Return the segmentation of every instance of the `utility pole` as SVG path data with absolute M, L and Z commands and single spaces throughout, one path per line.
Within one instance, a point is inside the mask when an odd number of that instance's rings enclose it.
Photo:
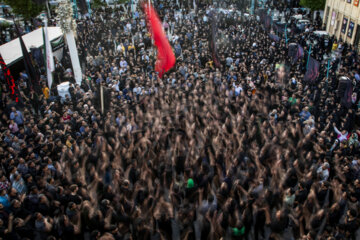
M 326 81 L 328 81 L 330 66 L 331 58 L 328 59 L 327 70 L 327 74 Z
M 90 0 L 86 0 L 86 1 L 88 8 L 88 13 L 91 18 L 91 5 Z
M 251 0 L 251 4 L 250 13 L 252 15 L 254 15 L 255 4 L 255 0 Z

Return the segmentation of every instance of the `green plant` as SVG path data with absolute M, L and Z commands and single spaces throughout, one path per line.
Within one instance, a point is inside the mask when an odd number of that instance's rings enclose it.
M 308 8 L 312 11 L 323 10 L 325 6 L 326 0 L 301 0 L 300 3 L 301 6 Z
M 105 6 L 106 6 L 106 3 L 102 0 L 94 0 L 92 3 L 91 7 L 95 9 Z
M 37 4 L 35 3 L 31 0 L 4 0 L 5 3 L 9 5 L 12 9 L 12 12 L 15 14 L 20 15 L 25 19 L 30 19 L 35 17 L 39 15 L 44 9 L 44 5 L 42 4 Z
M 12 26 L 12 25 L 14 25 L 9 22 L 3 21 L 5 22 L 0 22 L 0 27 L 3 27 L 1 28 L 6 29 Z
M 122 4 L 130 2 L 132 0 L 117 0 L 113 1 L 116 2 L 118 4 Z

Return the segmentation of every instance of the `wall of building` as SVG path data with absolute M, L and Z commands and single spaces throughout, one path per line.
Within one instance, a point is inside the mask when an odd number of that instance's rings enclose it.
M 326 27 L 327 32 L 331 35 L 335 35 L 337 39 L 341 39 L 346 42 L 352 44 L 359 44 L 357 35 L 357 31 L 360 31 L 359 24 L 360 26 L 360 5 L 359 0 L 327 0 L 326 3 L 324 16 L 323 20 Z

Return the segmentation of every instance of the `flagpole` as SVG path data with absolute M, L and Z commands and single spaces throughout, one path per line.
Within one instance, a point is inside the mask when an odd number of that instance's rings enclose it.
M 90 0 L 87 0 L 88 10 L 89 17 L 91 17 L 91 5 Z
M 329 71 L 330 67 L 330 63 L 331 59 L 328 59 L 327 73 L 327 76 L 326 81 L 328 81 Z
M 308 53 L 308 57 L 307 61 L 306 70 L 308 69 L 308 66 L 310 58 L 312 46 L 311 43 L 309 49 Z
M 287 34 L 287 23 L 285 26 L 285 34 L 286 48 L 287 46 L 288 41 Z
M 133 0 L 131 0 L 130 5 L 131 3 L 130 7 L 131 5 L 130 10 L 131 8 L 132 19 L 134 19 L 134 15 L 133 6 Z
M 251 15 L 255 14 L 254 13 L 255 4 L 255 0 L 251 0 Z
M 150 32 L 151 36 L 151 44 L 152 42 L 151 50 L 152 48 L 152 47 L 154 43 L 153 36 L 152 37 L 153 33 L 154 32 Z M 148 0 L 148 9 L 151 9 L 150 8 L 151 4 L 151 0 Z M 149 16 L 151 19 L 151 11 L 149 10 Z

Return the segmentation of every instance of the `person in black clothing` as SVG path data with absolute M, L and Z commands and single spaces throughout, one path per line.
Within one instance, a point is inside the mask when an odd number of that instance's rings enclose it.
M 313 45 L 312 57 L 321 62 L 320 74 L 312 85 L 303 81 L 306 70 L 306 56 L 294 63 L 288 55 L 288 47 L 283 38 L 276 42 L 268 37 L 268 30 L 252 16 L 235 17 L 234 11 L 218 10 L 219 26 L 219 44 L 217 48 L 221 66 L 215 66 L 206 40 L 211 30 L 208 13 L 210 5 L 196 1 L 198 7 L 196 17 L 188 6 L 179 11 L 175 1 L 155 1 L 154 5 L 162 19 L 170 27 L 165 33 L 177 53 L 176 65 L 160 79 L 154 69 L 156 62 L 156 51 L 148 34 L 143 12 L 129 13 L 118 8 L 96 9 L 90 17 L 78 19 L 77 39 L 84 75 L 81 86 L 73 85 L 70 90 L 71 98 L 49 105 L 42 93 L 32 92 L 24 85 L 23 93 L 30 92 L 30 99 L 20 110 L 24 118 L 24 125 L 17 131 L 9 131 L 12 106 L 19 107 L 9 96 L 9 88 L 1 92 L 3 103 L 0 122 L 1 190 L 0 202 L 5 206 L 0 215 L 0 235 L 6 239 L 20 239 L 26 237 L 33 239 L 204 239 L 300 239 L 357 238 L 360 164 L 358 111 L 360 86 L 358 82 L 360 71 L 357 54 L 349 46 L 344 48 L 340 58 L 332 62 L 328 78 L 323 60 L 324 54 L 329 54 L 333 43 Z M 338 78 L 344 75 L 350 79 L 351 100 L 344 107 L 336 93 L 339 83 Z M 61 66 L 57 60 L 54 84 L 67 80 L 62 73 L 72 65 L 66 47 Z M 305 48 L 309 39 L 317 39 L 310 31 L 306 33 L 289 32 L 289 39 Z M 276 82 L 276 63 L 282 63 L 289 68 L 289 74 L 282 76 L 282 85 Z M 105 89 L 105 112 L 100 111 L 99 88 L 101 84 Z M 13 181 L 13 176 L 24 179 L 26 189 L 23 194 L 17 193 L 19 181 Z M 339 136 L 334 127 L 345 133 Z M 280 10 L 284 5 L 274 1 Z

